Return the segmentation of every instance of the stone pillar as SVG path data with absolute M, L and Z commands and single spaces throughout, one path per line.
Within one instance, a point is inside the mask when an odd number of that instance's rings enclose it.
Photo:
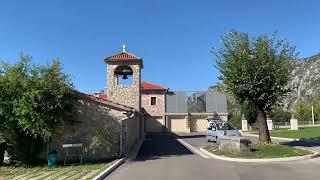
M 291 127 L 290 130 L 298 130 L 298 120 L 293 117 L 290 119 L 290 123 Z
M 186 126 L 186 133 L 190 133 L 191 131 L 191 127 L 192 129 L 191 125 L 192 126 L 190 122 L 188 121 L 191 120 L 189 114 L 185 116 Z
M 248 122 L 244 117 L 244 113 L 242 116 L 242 131 L 248 131 L 249 130 L 248 126 Z
M 273 130 L 273 123 L 271 119 L 269 118 L 267 118 L 267 122 L 268 130 Z

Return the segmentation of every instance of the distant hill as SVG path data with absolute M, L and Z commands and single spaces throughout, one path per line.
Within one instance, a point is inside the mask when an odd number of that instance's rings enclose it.
M 282 103 L 285 109 L 290 110 L 294 107 L 295 103 L 299 100 L 305 100 L 311 102 L 315 95 L 320 94 L 320 53 L 310 57 L 295 61 L 293 65 L 293 70 L 291 74 L 291 80 L 288 84 L 293 91 L 283 98 Z M 232 97 L 228 97 L 228 112 L 231 111 L 238 110 L 239 112 L 239 107 Z M 208 91 L 219 91 L 219 85 L 213 85 L 208 88 Z
M 320 92 L 320 52 L 319 54 L 312 56 L 311 57 L 302 59 L 298 61 L 294 62 L 293 66 L 294 68 L 291 74 L 291 80 L 288 85 L 289 85 L 292 90 L 292 92 L 286 96 L 283 100 L 283 104 L 286 109 L 291 110 L 297 101 L 301 99 L 302 100 L 311 101 L 314 96 Z

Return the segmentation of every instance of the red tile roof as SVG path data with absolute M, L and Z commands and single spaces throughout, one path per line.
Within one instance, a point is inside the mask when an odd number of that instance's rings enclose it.
M 123 52 L 116 54 L 108 57 L 104 59 L 107 61 L 123 60 L 142 60 L 141 58 L 133 54 L 126 52 Z
M 98 93 L 88 94 L 89 96 L 104 100 L 107 100 L 107 94 L 104 92 L 96 92 Z
M 148 82 L 142 82 L 141 86 L 141 90 L 148 91 L 164 91 L 168 89 L 168 88 L 158 85 Z M 88 94 L 86 95 L 99 99 L 103 100 L 108 101 L 107 93 L 105 92 L 96 92 L 98 93 Z
M 158 85 L 148 82 L 142 82 L 141 87 L 142 90 L 163 90 L 163 91 L 168 89 L 168 88 Z
M 99 99 L 107 100 L 107 94 L 104 93 L 100 93 L 99 95 Z

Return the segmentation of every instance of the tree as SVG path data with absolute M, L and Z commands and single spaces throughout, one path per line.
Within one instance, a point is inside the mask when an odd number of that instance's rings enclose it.
M 317 94 L 313 100 L 312 104 L 314 108 L 314 117 L 316 121 L 320 121 L 320 94 L 318 94 L 318 96 Z
M 244 114 L 245 118 L 247 119 L 249 124 L 251 125 L 255 123 L 256 121 L 257 114 L 256 111 L 255 104 L 251 102 L 247 101 L 246 101 L 241 104 L 241 113 Z
M 232 111 L 228 113 L 228 122 L 230 123 L 234 126 L 239 129 L 241 129 L 241 122 L 242 118 L 241 114 L 240 114 L 237 112 Z
M 57 59 L 53 60 L 52 64 L 45 66 L 38 66 L 31 63 L 31 57 L 27 56 L 21 55 L 20 60 L 15 64 L 11 65 L 1 61 L 0 72 L 0 131 L 4 132 L 6 141 L 17 147 L 21 145 L 22 150 L 27 149 L 20 140 L 25 138 L 33 142 L 48 142 L 53 135 L 55 129 L 64 123 L 64 112 L 73 105 L 73 87 L 67 75 L 63 74 L 61 65 Z M 19 152 L 15 152 L 15 154 L 19 154 Z M 39 143 L 34 143 L 35 145 Z
M 311 106 L 307 103 L 305 101 L 301 101 L 301 100 L 297 102 L 294 107 L 294 114 L 295 118 L 296 118 L 300 121 L 310 121 L 312 117 L 311 112 Z
M 270 113 L 270 118 L 275 122 L 290 122 L 291 116 L 292 116 L 290 112 L 284 110 L 283 108 L 279 107 L 275 107 L 275 109 L 274 107 Z
M 286 95 L 291 90 L 286 86 L 288 82 L 291 69 L 291 61 L 297 58 L 295 54 L 294 55 L 295 48 L 290 46 L 288 43 L 283 40 L 278 40 L 275 34 L 270 37 L 265 35 L 257 37 L 251 37 L 246 33 L 242 33 L 232 30 L 226 36 L 222 37 L 222 43 L 223 47 L 217 51 L 212 51 L 217 57 L 217 63 L 216 65 L 221 74 L 220 78 L 223 82 L 223 87 L 241 104 L 245 102 L 253 103 L 256 110 L 259 133 L 259 140 L 262 142 L 271 142 L 266 120 L 266 113 L 270 110 L 272 106 L 276 104 L 282 96 Z

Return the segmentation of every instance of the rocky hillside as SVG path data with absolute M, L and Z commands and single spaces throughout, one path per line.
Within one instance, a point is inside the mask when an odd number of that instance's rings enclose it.
M 292 89 L 292 93 L 291 93 L 286 97 L 285 97 L 283 101 L 284 107 L 290 110 L 299 99 L 304 100 L 311 101 L 314 96 L 320 92 L 320 54 L 317 54 L 317 55 L 297 61 L 294 64 L 294 68 L 291 74 L 292 79 L 289 85 Z

